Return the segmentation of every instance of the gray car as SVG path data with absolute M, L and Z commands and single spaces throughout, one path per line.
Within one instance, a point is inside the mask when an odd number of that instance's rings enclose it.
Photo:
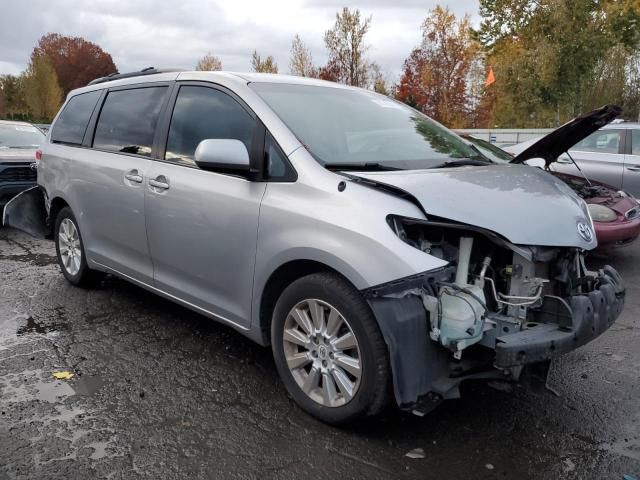
M 70 93 L 45 142 L 38 177 L 62 272 L 71 284 L 88 287 L 107 271 L 231 327 L 263 345 L 271 345 L 277 368 L 289 393 L 303 409 L 324 421 L 337 424 L 380 412 L 392 398 L 402 408 L 422 415 L 445 399 L 458 397 L 460 382 L 470 379 L 518 380 L 531 364 L 546 372 L 551 358 L 579 347 L 607 329 L 621 313 L 625 290 L 615 269 L 587 270 L 583 253 L 597 246 L 587 206 L 567 185 L 543 171 L 525 166 L 494 164 L 459 137 L 417 111 L 373 92 L 316 80 L 274 75 L 215 72 L 158 72 L 150 69 L 135 75 L 111 76 Z
M 25 122 L 0 120 L 0 208 L 20 191 L 33 187 L 36 183 L 36 172 L 35 165 L 37 148 L 45 141 L 45 135 L 37 127 Z
M 575 175 L 580 174 L 571 160 L 570 155 L 588 178 L 607 184 L 629 193 L 640 199 L 640 123 L 624 122 L 607 125 L 583 139 L 570 149 L 568 154 L 562 154 L 551 167 L 553 171 Z M 530 141 L 504 148 L 510 153 L 519 154 L 539 139 L 535 139 Z

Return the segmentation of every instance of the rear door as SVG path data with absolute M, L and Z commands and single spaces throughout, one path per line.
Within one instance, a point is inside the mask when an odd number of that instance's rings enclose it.
M 200 170 L 194 163 L 194 153 L 199 142 L 205 139 L 237 139 L 243 142 L 255 161 L 254 147 L 258 148 L 261 128 L 253 114 L 237 97 L 223 89 L 197 83 L 180 85 L 174 93 L 172 113 L 166 124 L 166 145 L 159 154 L 159 159 L 153 163 L 146 192 L 146 218 L 149 246 L 154 268 L 154 279 L 156 287 L 228 322 L 244 327 L 249 325 L 260 204 L 267 184 L 228 174 Z
M 602 129 L 595 132 L 578 143 L 570 150 L 570 154 L 588 178 L 608 184 L 616 188 L 622 188 L 624 164 L 625 158 L 624 151 L 625 129 Z M 580 174 L 565 153 L 553 165 L 552 170 L 574 175 Z
M 625 165 L 623 183 L 622 189 L 637 198 L 640 198 L 640 128 L 627 129 L 627 153 L 625 156 Z
M 148 84 L 111 89 L 107 92 L 95 125 L 91 150 L 85 150 L 79 157 L 76 179 L 77 189 L 81 192 L 80 203 L 83 207 L 81 227 L 89 257 L 95 261 L 141 282 L 152 284 L 153 272 L 147 242 L 144 205 L 144 186 L 151 169 L 154 138 L 159 117 L 168 97 L 169 84 Z

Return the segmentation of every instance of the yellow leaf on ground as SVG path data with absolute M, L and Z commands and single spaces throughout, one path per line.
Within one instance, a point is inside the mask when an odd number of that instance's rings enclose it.
M 58 372 L 54 372 L 53 375 L 56 379 L 61 380 L 66 380 L 71 378 L 75 375 L 73 373 L 66 371 L 62 371 Z

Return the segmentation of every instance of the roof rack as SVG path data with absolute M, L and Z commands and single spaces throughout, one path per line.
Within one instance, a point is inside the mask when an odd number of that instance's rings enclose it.
M 138 71 L 134 72 L 120 73 L 115 73 L 102 77 L 97 78 L 89 82 L 87 85 L 93 85 L 115 80 L 140 76 L 164 73 L 181 72 L 186 71 L 185 69 L 167 68 L 162 69 L 158 69 L 154 67 L 148 67 Z

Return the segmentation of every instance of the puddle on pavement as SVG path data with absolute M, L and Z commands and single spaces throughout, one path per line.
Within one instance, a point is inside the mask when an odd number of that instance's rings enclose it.
M 48 334 L 48 333 L 61 331 L 70 329 L 66 323 L 46 321 L 39 321 L 30 316 L 26 318 L 26 324 L 19 326 L 16 332 L 16 336 L 22 336 L 30 334 Z
M 0 254 L 0 260 L 5 260 L 17 262 L 22 263 L 29 263 L 35 266 L 45 266 L 52 265 L 57 263 L 57 257 L 53 255 L 38 253 L 22 253 L 18 254 Z
M 106 383 L 100 376 L 96 376 L 82 375 L 84 376 L 77 377 L 73 383 L 73 388 L 76 394 L 86 396 L 90 396 L 97 392 Z
M 15 402 L 18 403 L 36 400 L 52 403 L 56 403 L 65 398 L 74 395 L 76 393 L 70 385 L 62 381 L 53 381 L 49 382 L 45 381 L 26 382 L 20 383 L 14 379 L 12 383 L 5 381 L 0 382 L 0 390 L 2 393 L 3 402 L 11 403 Z

